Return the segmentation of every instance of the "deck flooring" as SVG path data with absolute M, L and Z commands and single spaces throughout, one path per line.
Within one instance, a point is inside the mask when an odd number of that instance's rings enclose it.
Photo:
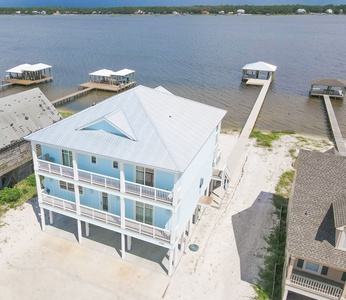
M 53 77 L 51 76 L 43 78 L 42 79 L 34 80 L 14 79 L 15 78 L 10 79 L 6 79 L 2 81 L 4 82 L 19 85 L 29 86 L 30 85 L 46 82 L 53 80 Z
M 341 156 L 346 156 L 346 147 L 336 118 L 330 99 L 330 97 L 326 95 L 323 96 L 323 97 L 329 120 L 334 138 L 336 146 L 338 151 Z
M 80 83 L 79 88 L 88 88 L 92 87 L 95 89 L 107 91 L 118 92 L 128 88 L 136 85 L 136 82 L 131 82 L 126 84 L 120 85 L 113 85 L 105 83 L 90 82 L 86 82 L 86 83 L 81 84 Z

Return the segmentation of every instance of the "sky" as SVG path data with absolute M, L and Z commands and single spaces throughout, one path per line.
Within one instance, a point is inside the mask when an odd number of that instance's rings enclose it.
M 81 7 L 105 7 L 128 6 L 179 6 L 202 5 L 246 5 L 244 4 L 253 5 L 280 5 L 291 4 L 314 5 L 322 5 L 333 4 L 335 5 L 346 4 L 346 0 L 297 0 L 293 1 L 287 0 L 0 0 L 0 7 L 22 7 L 45 6 Z

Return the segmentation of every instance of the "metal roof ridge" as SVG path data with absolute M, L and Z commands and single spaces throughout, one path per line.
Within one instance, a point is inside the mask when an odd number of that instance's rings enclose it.
M 180 172 L 181 171 L 174 157 L 169 149 L 169 147 L 167 147 L 167 145 L 165 141 L 159 132 L 156 125 L 155 124 L 152 120 L 141 98 L 136 94 L 136 96 L 143 109 L 143 110 L 148 118 L 148 119 L 153 127 L 159 138 L 165 147 L 167 152 L 172 160 L 176 168 L 176 170 Z M 152 91 L 154 90 L 154 89 L 143 86 L 138 86 Z

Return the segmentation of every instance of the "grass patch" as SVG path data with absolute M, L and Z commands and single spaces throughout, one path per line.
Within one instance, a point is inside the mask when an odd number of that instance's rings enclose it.
M 266 134 L 259 131 L 252 131 L 250 135 L 250 138 L 255 138 L 257 146 L 259 146 L 267 148 L 271 148 L 273 142 L 278 140 L 281 136 L 285 135 L 294 134 L 294 132 L 292 131 L 275 131 Z
M 291 157 L 291 158 L 295 160 L 297 157 L 297 153 L 296 155 L 297 150 L 295 149 L 291 149 L 290 148 L 289 153 Z
M 74 114 L 74 112 L 68 111 L 64 111 L 58 110 L 60 114 L 62 117 L 62 118 L 66 118 Z
M 36 188 L 36 184 L 34 174 L 32 174 L 17 184 L 12 188 L 5 188 L 0 191 L 0 218 L 9 208 L 15 208 L 20 207 L 23 203 L 36 196 L 37 194 Z
M 277 300 L 281 299 L 282 277 L 284 265 L 286 236 L 286 225 L 287 207 L 288 199 L 291 189 L 294 177 L 294 171 L 288 171 L 282 174 L 275 189 L 275 193 L 273 197 L 273 203 L 275 207 L 275 213 L 278 218 L 278 222 L 272 229 L 269 235 L 265 239 L 267 243 L 267 254 L 264 259 L 264 263 L 259 272 L 259 277 L 258 286 L 253 286 L 256 293 L 255 300 L 266 300 L 268 299 Z

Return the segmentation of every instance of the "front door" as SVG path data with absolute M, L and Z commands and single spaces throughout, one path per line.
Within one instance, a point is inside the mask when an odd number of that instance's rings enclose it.
M 108 194 L 106 193 L 102 193 L 102 204 L 101 202 L 102 206 L 102 210 L 107 211 L 108 211 Z

